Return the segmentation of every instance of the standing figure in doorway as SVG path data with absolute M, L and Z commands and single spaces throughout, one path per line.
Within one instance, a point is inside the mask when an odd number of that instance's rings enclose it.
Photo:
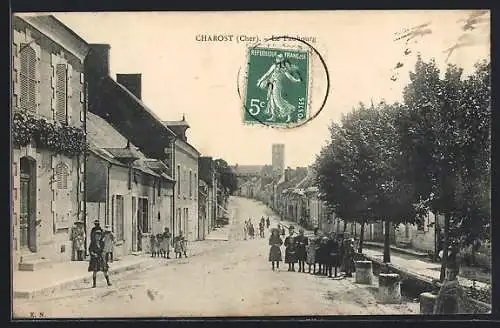
M 272 229 L 270 238 L 269 239 L 270 250 L 269 255 L 269 261 L 272 262 L 272 268 L 273 272 L 275 269 L 275 265 L 276 263 L 276 268 L 279 269 L 279 264 L 282 260 L 282 256 L 280 247 L 283 243 L 282 239 L 280 237 L 279 230 L 277 229 Z
M 102 239 L 102 231 L 100 230 L 94 232 L 91 242 L 89 246 L 89 250 L 90 258 L 88 270 L 89 272 L 93 272 L 93 283 L 92 288 L 96 288 L 96 280 L 97 272 L 101 271 L 103 272 L 108 285 L 108 286 L 112 286 L 108 275 L 108 264 L 105 257 L 104 250 L 104 243 Z
M 77 261 L 83 261 L 85 257 L 85 232 L 82 221 L 76 221 L 72 229 L 71 234 L 71 238 L 73 245 L 73 259 Z
M 307 255 L 306 251 L 306 247 L 307 247 L 309 243 L 308 238 L 304 236 L 304 229 L 300 228 L 299 230 L 299 234 L 296 238 L 297 248 L 297 258 L 299 265 L 299 272 L 305 273 L 305 263 Z
M 296 238 L 294 235 L 294 228 L 292 225 L 289 229 L 289 236 L 287 236 L 284 242 L 285 250 L 285 263 L 287 263 L 289 267 L 287 271 L 295 272 L 295 270 L 294 266 L 297 261 L 297 255 L 296 253 L 297 249 Z

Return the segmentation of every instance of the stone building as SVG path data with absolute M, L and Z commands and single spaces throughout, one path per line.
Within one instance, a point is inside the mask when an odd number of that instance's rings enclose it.
M 74 221 L 84 220 L 84 164 L 83 153 L 85 142 L 84 124 L 86 112 L 85 91 L 84 60 L 88 50 L 87 43 L 53 16 L 47 15 L 32 16 L 12 15 L 12 57 L 12 103 L 13 123 L 12 127 L 13 143 L 11 166 L 12 196 L 11 200 L 13 262 L 14 270 L 32 270 L 60 261 L 70 261 L 72 257 L 70 234 Z
M 176 186 L 174 190 L 174 206 L 175 210 L 174 223 L 172 230 L 174 236 L 182 231 L 185 237 L 190 241 L 194 241 L 198 239 L 198 184 L 199 180 L 198 176 L 198 160 L 201 154 L 187 141 L 186 130 L 190 127 L 184 117 L 179 121 L 163 121 L 163 124 L 175 133 L 176 139 L 175 138 L 174 159 Z
M 174 206 L 175 200 L 172 193 L 174 158 L 174 144 L 177 136 L 141 101 L 141 74 L 117 74 L 116 81 L 109 76 L 109 56 L 110 46 L 106 44 L 92 44 L 84 66 L 88 80 L 89 111 L 97 116 L 92 118 L 98 123 L 98 117 L 107 122 L 106 130 L 114 136 L 112 144 L 104 144 L 104 140 L 98 138 L 93 140 L 95 145 L 95 153 L 107 151 L 107 158 L 100 157 L 100 162 L 114 160 L 113 168 L 107 176 L 113 179 L 112 183 L 97 181 L 104 188 L 107 184 L 109 190 L 103 201 L 108 205 L 103 218 L 107 224 L 113 224 L 113 210 L 117 207 L 113 202 L 124 205 L 124 223 L 132 232 L 130 243 L 124 243 L 123 254 L 129 251 L 148 251 L 150 235 L 161 232 L 166 227 L 174 230 Z M 128 145 L 138 151 L 136 159 L 129 154 L 129 150 L 123 150 Z M 103 203 L 102 195 L 97 199 L 87 198 L 90 203 Z M 106 125 L 102 122 L 95 126 L 104 129 Z M 94 165 L 102 165 L 92 161 L 92 157 L 88 160 Z M 89 216 L 88 220 L 90 225 L 94 218 Z M 117 208 L 117 213 L 121 213 L 121 208 Z M 132 165 L 127 170 L 126 165 Z

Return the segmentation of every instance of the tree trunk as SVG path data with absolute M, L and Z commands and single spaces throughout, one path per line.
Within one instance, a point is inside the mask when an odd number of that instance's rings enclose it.
M 389 219 L 386 219 L 384 223 L 385 223 L 384 245 L 384 249 L 383 260 L 384 263 L 390 263 L 390 233 L 391 223 Z
M 448 258 L 449 238 L 449 231 L 450 215 L 449 213 L 445 213 L 444 222 L 444 238 L 443 253 L 441 269 L 440 276 L 440 282 L 444 281 L 445 275 L 445 270 Z
M 360 253 L 361 255 L 363 248 L 364 235 L 365 227 L 365 221 L 361 222 L 361 225 L 359 241 L 358 253 Z

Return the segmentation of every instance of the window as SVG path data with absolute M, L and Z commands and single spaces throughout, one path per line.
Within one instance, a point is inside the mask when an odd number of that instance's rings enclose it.
M 115 236 L 117 240 L 124 240 L 124 203 L 123 196 L 121 195 L 116 195 L 115 198 L 115 216 L 116 228 L 116 232 Z
M 190 169 L 189 174 L 189 197 L 192 197 L 193 193 L 193 185 L 192 172 Z
M 181 176 L 180 165 L 178 165 L 177 168 L 177 193 L 179 198 L 180 196 L 181 189 L 180 187 L 181 183 L 180 179 L 181 181 Z
M 56 69 L 55 75 L 56 77 L 56 86 L 55 90 L 56 102 L 56 120 L 61 123 L 66 124 L 67 122 L 67 68 L 66 64 L 57 64 L 55 69 Z
M 37 83 L 36 72 L 37 58 L 35 50 L 31 47 L 26 45 L 21 45 L 20 72 L 20 101 L 21 109 L 33 112 L 36 112 L 36 103 Z
M 194 196 L 196 200 L 198 193 L 198 182 L 197 175 L 198 174 L 194 173 Z
M 139 212 L 138 217 L 140 221 L 139 222 L 139 226 L 141 230 L 142 233 L 149 233 L 149 214 L 148 199 L 144 198 L 139 198 Z
M 56 167 L 56 173 L 57 189 L 68 189 L 68 174 L 69 176 L 68 170 L 68 166 L 64 163 L 60 162 Z

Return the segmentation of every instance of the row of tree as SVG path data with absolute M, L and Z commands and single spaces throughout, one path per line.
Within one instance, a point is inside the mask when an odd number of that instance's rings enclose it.
M 390 262 L 390 229 L 393 224 L 416 223 L 430 212 L 444 216 L 444 249 L 448 249 L 451 240 L 461 246 L 478 245 L 477 241 L 489 238 L 490 219 L 490 171 L 491 167 L 490 130 L 490 64 L 486 62 L 476 63 L 474 73 L 464 78 L 462 69 L 450 64 L 442 77 L 434 61 L 424 62 L 419 56 L 414 70 L 410 75 L 410 81 L 403 91 L 403 103 L 381 103 L 369 106 L 361 104 L 351 112 L 343 116 L 340 123 L 332 123 L 330 127 L 331 139 L 318 156 L 314 166 L 317 173 L 317 182 L 325 200 L 333 212 L 346 221 L 361 223 L 361 250 L 365 223 L 384 220 L 385 226 L 384 262 Z M 443 252 L 443 268 L 447 259 L 447 252 Z

